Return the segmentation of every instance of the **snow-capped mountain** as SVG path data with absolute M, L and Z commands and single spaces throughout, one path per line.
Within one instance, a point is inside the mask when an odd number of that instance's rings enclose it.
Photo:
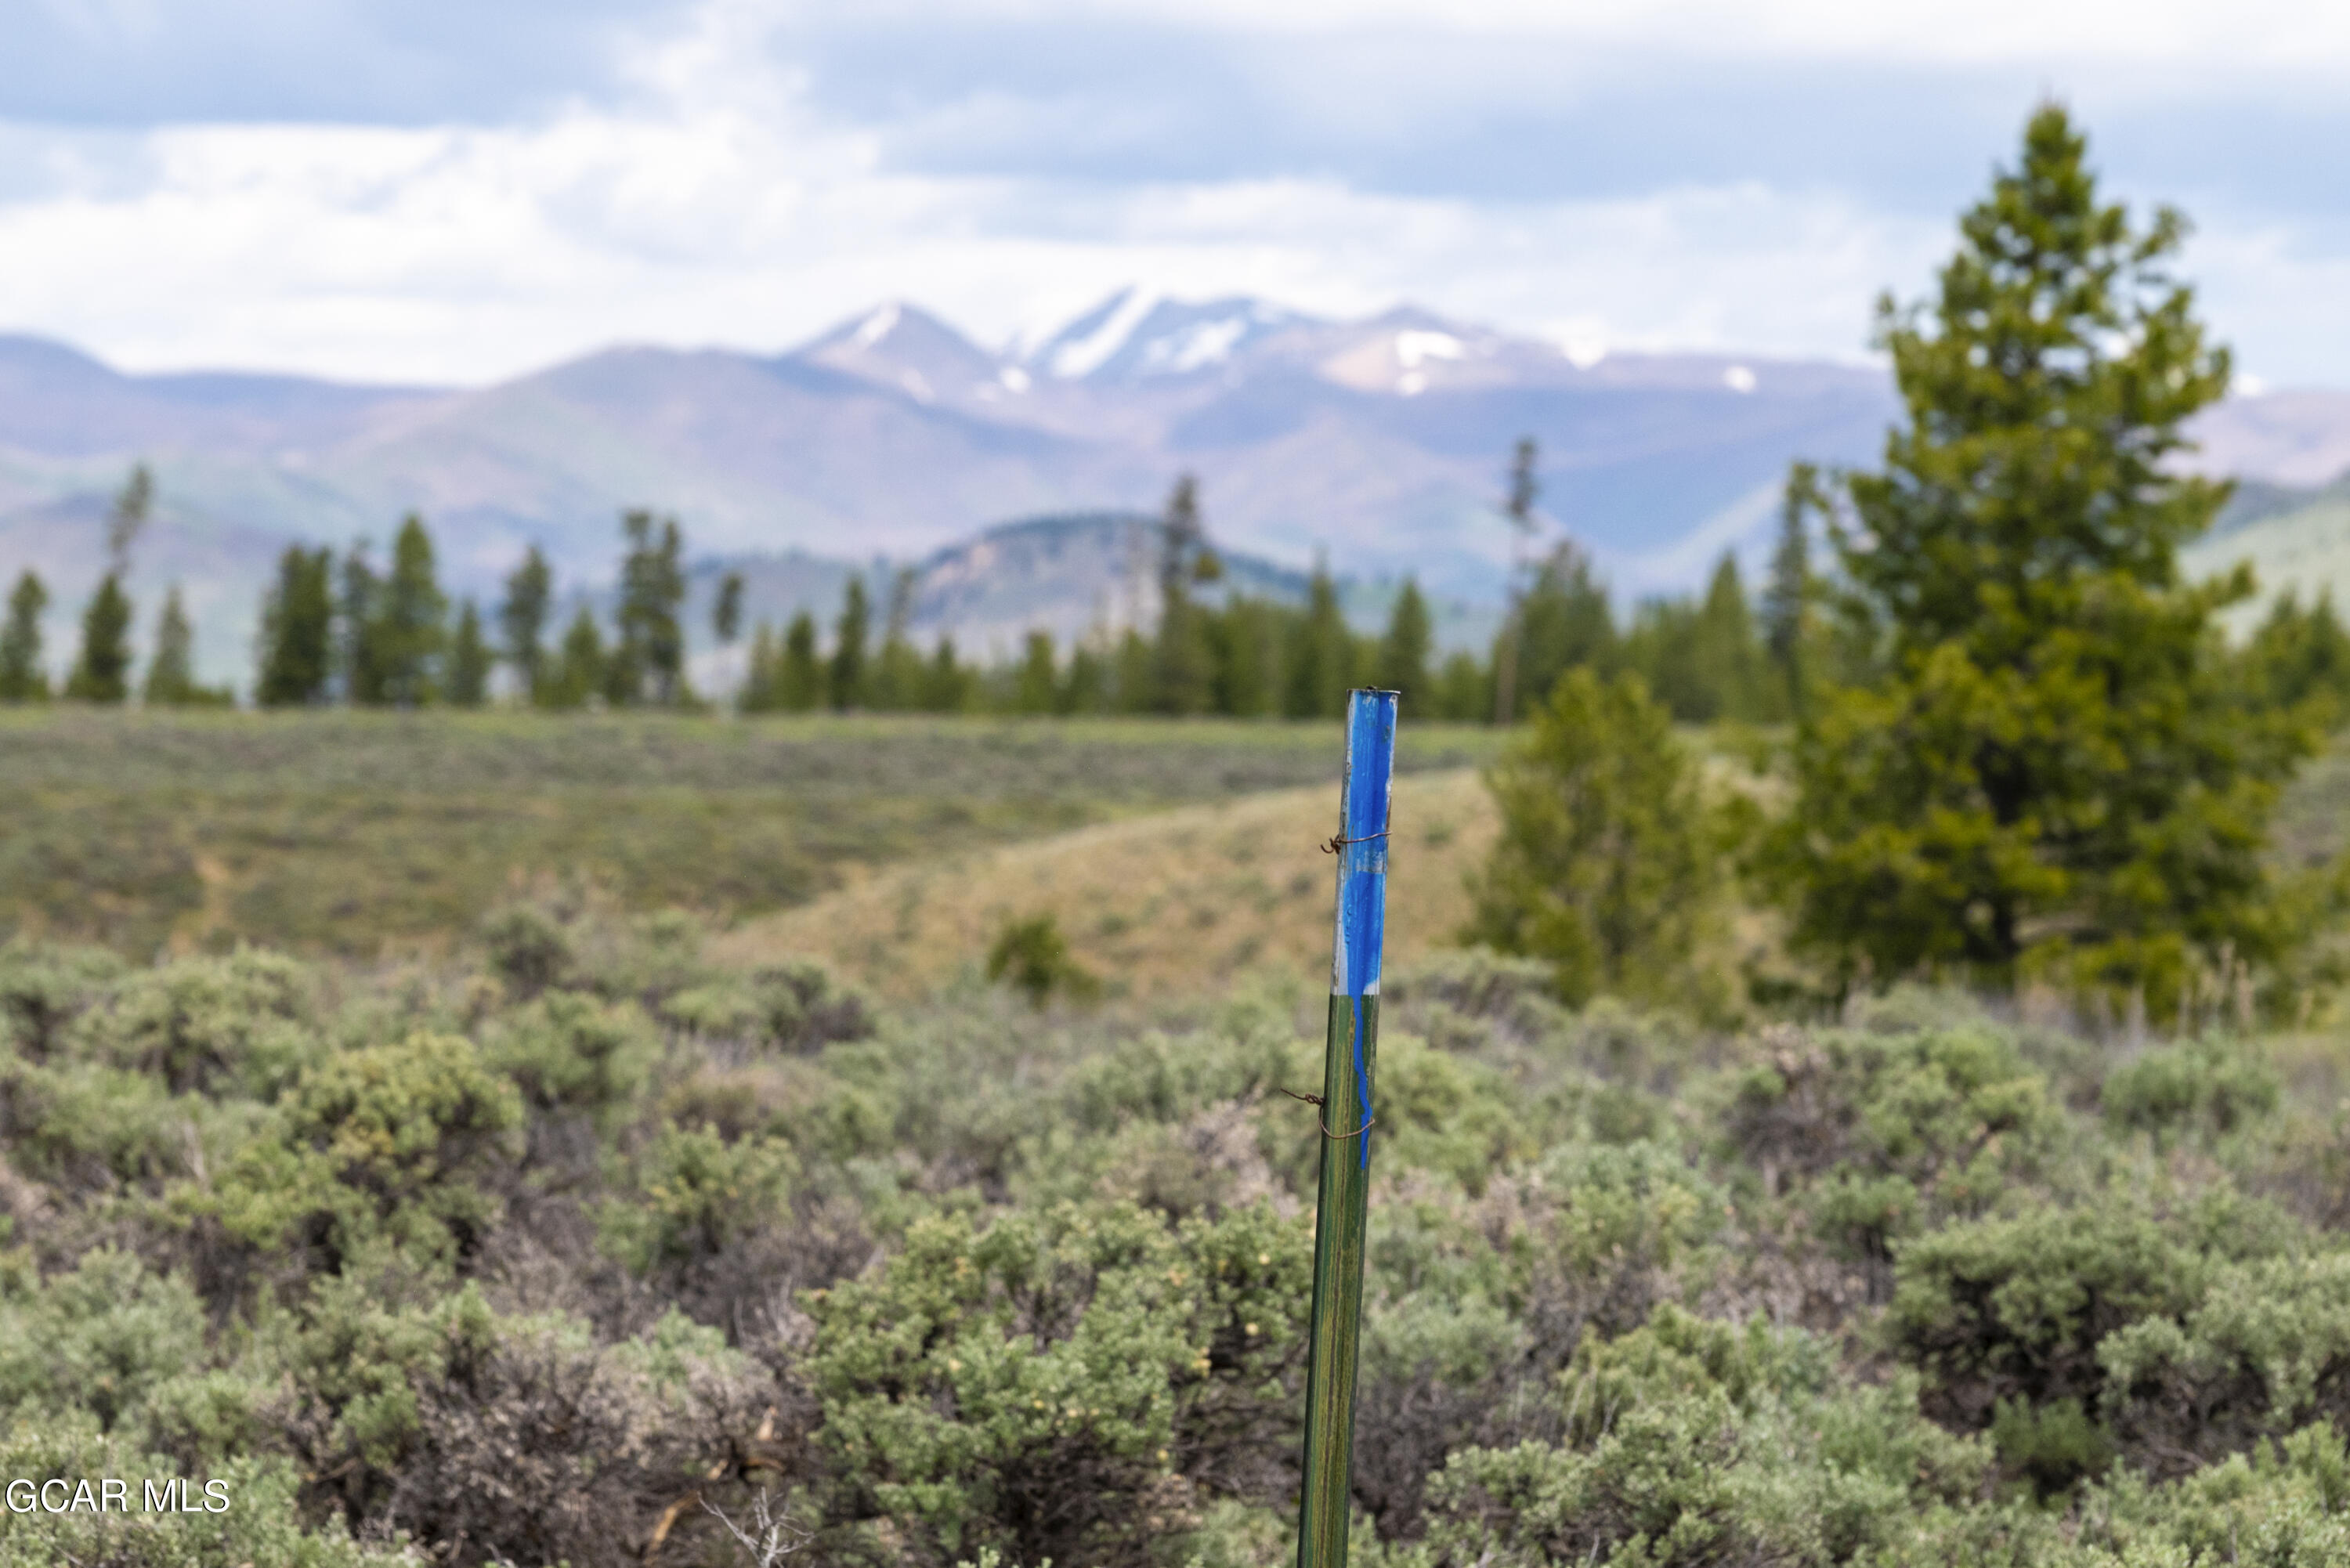
M 0 337 L 0 575 L 36 566 L 66 605 L 85 593 L 102 559 L 104 500 L 136 459 L 155 468 L 161 499 L 133 584 L 182 580 L 196 604 L 208 670 L 243 671 L 261 581 L 286 541 L 383 540 L 411 509 L 432 523 L 456 589 L 486 595 L 526 543 L 540 543 L 573 585 L 609 575 L 622 507 L 645 505 L 677 514 L 699 553 L 858 563 L 922 560 L 1011 519 L 1155 510 L 1179 473 L 1198 477 L 1211 534 L 1226 547 L 1295 571 L 1325 555 L 1338 573 L 1367 583 L 1414 572 L 1437 595 L 1463 603 L 1497 598 L 1513 545 L 1495 507 L 1513 443 L 1538 441 L 1546 529 L 1581 540 L 1623 597 L 1694 584 L 1725 548 L 1759 549 L 1788 462 L 1873 459 L 1895 407 L 1882 372 L 1866 367 L 1690 354 L 1607 354 L 1403 308 L 1365 320 L 1331 321 L 1244 297 L 1191 303 L 1124 289 L 1030 347 L 990 349 L 908 302 L 881 303 L 784 355 L 614 348 L 494 386 L 465 389 L 352 387 L 288 377 L 122 374 L 61 344 Z M 2350 447 L 2350 394 L 2313 392 L 2230 402 L 2201 425 L 2214 463 L 2258 477 L 2290 478 Z M 989 590 L 991 611 L 1026 601 Z

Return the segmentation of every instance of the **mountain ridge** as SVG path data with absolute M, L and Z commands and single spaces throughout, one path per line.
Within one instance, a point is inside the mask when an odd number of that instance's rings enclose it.
M 1771 530 L 1771 499 L 1790 459 L 1872 460 L 1897 410 L 1883 372 L 1865 367 L 1719 354 L 1592 354 L 1405 306 L 1360 321 L 1330 320 L 1243 296 L 1186 302 L 1128 289 L 1029 345 L 991 350 L 910 301 L 884 301 L 777 355 L 619 344 L 482 388 L 377 387 L 228 370 L 129 376 L 66 344 L 0 337 L 0 572 L 33 566 L 72 604 L 99 569 L 101 527 L 78 522 L 138 458 L 155 466 L 161 501 L 141 574 L 203 573 L 191 597 L 251 605 L 284 543 L 385 539 L 408 510 L 432 522 L 454 589 L 484 596 L 526 544 L 541 545 L 573 585 L 600 581 L 617 557 L 617 514 L 635 504 L 678 514 L 697 555 L 920 562 L 1010 519 L 1154 511 L 1178 472 L 1197 474 L 1211 534 L 1225 546 L 1295 571 L 1326 555 L 1337 575 L 1367 581 L 1414 572 L 1434 594 L 1465 604 L 1497 600 L 1512 544 L 1495 506 L 1510 447 L 1523 433 L 1541 441 L 1546 525 L 1579 539 L 1622 597 L 1691 585 L 1726 548 L 1757 557 Z M 2350 394 L 2314 391 L 2237 400 L 2206 417 L 2207 465 L 2293 483 L 2350 450 Z M 203 630 L 206 666 L 247 657 L 254 610 Z

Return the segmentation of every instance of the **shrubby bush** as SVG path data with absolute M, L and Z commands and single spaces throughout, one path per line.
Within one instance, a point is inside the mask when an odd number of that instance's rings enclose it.
M 16 1454 L 235 1480 L 244 1503 L 227 1523 L 0 1520 L 0 1563 L 68 1552 L 100 1562 L 349 1563 L 405 1550 L 432 1561 L 723 1563 L 734 1549 L 702 1501 L 741 1517 L 763 1487 L 813 1563 L 1274 1563 L 1289 1555 L 1318 1123 L 1281 1091 L 1315 1085 L 1320 998 L 1253 981 L 1208 1008 L 1046 1010 L 990 986 L 886 1012 L 809 966 L 733 971 L 706 961 L 692 920 L 619 920 L 582 905 L 507 919 L 476 961 L 335 975 L 254 952 L 140 966 L 22 944 L 0 956 L 0 1422 Z M 2248 1040 L 2135 1048 L 2015 1026 L 1950 992 L 1899 991 L 1824 1024 L 1730 1033 L 1607 1002 L 1565 1008 L 1549 962 L 1470 951 L 1397 971 L 1387 995 L 1356 1454 L 1357 1551 L 1373 1563 L 1989 1562 L 2072 1564 L 2327 1560 L 2335 1548 L 2350 1373 L 2350 1278 L 2324 1195 L 2341 1188 L 2337 1107 Z

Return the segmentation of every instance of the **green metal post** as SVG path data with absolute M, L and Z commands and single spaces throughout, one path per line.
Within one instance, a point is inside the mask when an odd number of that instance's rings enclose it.
M 1343 787 L 1333 966 L 1321 1116 L 1323 1122 L 1298 1543 L 1297 1568 L 1343 1568 L 1347 1556 L 1351 1460 L 1373 1121 L 1373 1093 L 1397 692 L 1359 690 L 1349 694 L 1346 768 Z

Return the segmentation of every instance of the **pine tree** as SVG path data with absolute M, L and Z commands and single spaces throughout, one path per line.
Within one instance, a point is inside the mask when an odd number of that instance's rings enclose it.
M 781 706 L 779 699 L 781 650 L 772 623 L 762 620 L 754 632 L 748 656 L 745 678 L 735 697 L 738 711 L 751 716 L 775 711 Z
M 110 510 L 107 538 L 109 567 L 84 614 L 80 654 L 66 685 L 67 697 L 101 704 L 120 704 L 128 699 L 131 656 L 129 639 L 134 611 L 123 586 L 130 569 L 130 552 L 151 515 L 154 492 L 152 476 L 145 462 L 135 463 Z
M 623 515 L 623 530 L 628 545 L 620 576 L 617 642 L 607 666 L 606 695 L 616 705 L 629 705 L 649 700 L 665 707 L 691 700 L 684 676 L 684 639 L 680 615 L 687 587 L 682 563 L 682 537 L 674 517 L 657 522 L 649 511 L 632 510 Z
M 1309 582 L 1307 605 L 1293 623 L 1290 651 L 1284 661 L 1284 713 L 1291 718 L 1334 718 L 1343 715 L 1347 691 L 1355 683 L 1356 641 L 1340 608 L 1336 590 L 1325 565 L 1318 563 Z
M 1208 618 L 1209 639 L 1213 667 L 1211 707 L 1217 713 L 1239 717 L 1260 717 L 1276 714 L 1280 706 L 1280 651 L 1284 631 L 1284 607 L 1253 597 L 1233 597 L 1227 601 L 1221 613 Z
M 777 682 L 776 701 L 782 711 L 795 712 L 810 711 L 825 701 L 827 689 L 827 671 L 818 657 L 816 621 L 811 614 L 804 610 L 795 614 L 788 628 Z
M 976 674 L 960 663 L 952 637 L 941 637 L 927 666 L 919 706 L 925 711 L 940 713 L 962 712 L 972 707 L 976 685 Z
M 1515 669 L 1514 695 L 1501 711 L 1513 722 L 1544 701 L 1562 674 L 1572 668 L 1589 667 L 1603 674 L 1614 672 L 1621 659 L 1618 640 L 1607 589 L 1594 579 L 1586 556 L 1571 542 L 1562 542 L 1544 563 L 1497 639 L 1494 663 L 1497 687 L 1507 665 Z
M 2100 205 L 2081 136 L 2053 104 L 2032 117 L 2020 161 L 1961 221 L 1962 239 L 1929 311 L 1881 306 L 1878 323 L 1908 415 L 1887 437 L 1882 471 L 1845 474 L 1835 530 L 1846 619 L 1869 631 L 1884 676 L 1870 686 L 1817 691 L 1795 753 L 1797 797 L 1770 861 L 1795 913 L 1795 937 L 1851 981 L 1942 969 L 2002 982 L 2035 973 L 2108 994 L 2134 993 L 2166 1016 L 2195 964 L 2279 959 L 2306 933 L 2307 903 L 2282 890 L 2262 857 L 2276 793 L 2313 739 L 2291 716 L 2259 717 L 2234 701 L 2213 613 L 2251 592 L 2249 571 L 2195 587 L 2181 580 L 2177 552 L 2216 514 L 2226 487 L 2176 471 L 2183 421 L 2223 395 L 2230 364 L 2192 316 L 2193 293 L 2168 271 L 2186 225 L 2168 208 L 2138 230 L 2119 205 Z
M 1489 672 L 1471 651 L 1461 650 L 1448 656 L 1438 675 L 1437 717 L 1446 722 L 1476 722 L 1490 720 L 1493 708 Z
M 1512 556 L 1508 589 L 1509 607 L 1495 647 L 1494 666 L 1495 723 L 1513 723 L 1521 711 L 1519 692 L 1519 664 L 1525 649 L 1519 625 L 1523 613 L 1522 587 L 1523 556 L 1537 529 L 1534 505 L 1539 497 L 1539 448 L 1533 437 L 1522 437 L 1514 446 L 1503 510 L 1512 530 Z
M 324 548 L 312 551 L 292 545 L 280 557 L 277 579 L 265 601 L 262 618 L 262 655 L 255 690 L 255 703 L 265 708 L 315 704 L 325 701 L 334 665 L 332 568 L 330 552 Z
M 1024 647 L 1024 657 L 1014 674 L 1011 705 L 1012 712 L 1025 715 L 1051 714 L 1057 710 L 1060 701 L 1059 676 L 1053 637 L 1049 631 L 1038 629 L 1027 633 Z
M 1193 587 L 1221 576 L 1221 561 L 1209 545 L 1200 510 L 1196 480 L 1189 473 L 1180 477 L 1170 492 L 1162 518 L 1159 581 L 1160 606 L 1151 706 L 1158 711 L 1180 716 L 1206 711 L 1211 702 L 1212 672 L 1205 611 L 1192 597 Z
M 1091 639 L 1082 639 L 1074 647 L 1056 711 L 1065 713 L 1099 714 L 1110 711 L 1110 678 L 1107 661 Z
M 1392 607 L 1388 626 L 1378 648 L 1375 681 L 1379 688 L 1401 691 L 1410 710 L 1432 718 L 1436 706 L 1428 671 L 1433 637 L 1430 612 L 1414 577 L 1407 576 Z
M 882 642 L 868 681 L 868 705 L 881 711 L 902 711 L 922 708 L 928 675 L 922 657 L 912 647 L 909 635 L 915 576 L 912 568 L 904 568 L 893 575 Z
M 870 608 L 863 577 L 852 575 L 845 587 L 842 611 L 836 626 L 834 649 L 827 670 L 827 696 L 833 710 L 844 711 L 862 705 L 868 694 L 867 644 L 869 635 Z
M 1721 693 L 1709 679 L 1700 644 L 1700 611 L 1687 597 L 1647 599 L 1636 607 L 1632 623 L 1621 642 L 1619 658 L 1621 666 L 1639 674 L 1648 689 L 1678 722 L 1700 723 L 1711 722 L 1721 713 Z
M 180 589 L 175 586 L 169 589 L 158 620 L 148 671 L 141 688 L 141 700 L 148 706 L 224 706 L 230 699 L 230 693 L 203 687 L 196 680 L 193 669 L 193 628 L 186 615 Z
M 730 647 L 739 635 L 746 585 L 743 574 L 739 570 L 730 570 L 723 576 L 713 604 L 712 623 L 714 636 L 721 647 Z
M 1793 468 L 1783 496 L 1779 538 L 1773 551 L 1762 609 L 1763 639 L 1772 663 L 1776 668 L 1790 713 L 1799 722 L 1807 717 L 1809 687 L 1814 676 L 1811 649 L 1815 638 L 1814 623 L 1817 590 L 1811 566 L 1807 514 L 1825 504 L 1817 472 L 1812 464 L 1798 462 Z
M 1752 612 L 1734 553 L 1724 551 L 1699 607 L 1692 628 L 1693 653 L 1700 686 L 1711 694 L 1711 716 L 1756 722 L 1775 713 L 1763 675 L 1764 653 L 1758 638 Z
M 451 705 L 462 708 L 479 708 L 486 701 L 494 655 L 484 635 L 482 618 L 474 600 L 469 597 L 461 603 L 455 628 L 450 641 L 444 673 L 443 689 L 445 699 Z
M 119 704 L 127 701 L 132 656 L 129 641 L 133 607 L 121 587 L 120 571 L 109 570 L 102 578 L 81 619 L 81 651 L 66 686 L 66 694 L 69 699 L 99 704 Z
M 336 613 L 340 629 L 339 662 L 345 700 L 357 706 L 380 705 L 387 701 L 385 668 L 380 643 L 379 610 L 383 584 L 370 559 L 369 540 L 362 537 L 345 554 Z
M 22 572 L 9 597 L 7 620 L 0 631 L 0 703 L 16 704 L 47 701 L 51 694 L 47 674 L 42 664 L 42 618 L 50 597 L 41 579 L 29 569 Z
M 540 705 L 552 709 L 569 710 L 584 707 L 590 699 L 605 691 L 608 680 L 608 659 L 602 631 L 589 607 L 578 607 L 562 640 L 554 670 L 541 684 Z
M 506 660 L 514 670 L 522 696 L 525 701 L 537 702 L 546 675 L 544 641 L 552 603 L 554 580 L 550 566 L 536 543 L 504 583 L 505 596 L 497 612 Z
M 441 659 L 447 641 L 447 598 L 438 585 L 433 545 L 420 516 L 409 514 L 395 538 L 391 566 L 377 598 L 371 642 L 380 684 L 379 701 L 404 708 L 423 706 L 439 696 Z
M 1110 711 L 1124 714 L 1141 714 L 1153 711 L 1157 694 L 1157 659 L 1155 644 L 1145 639 L 1138 628 L 1129 627 L 1121 634 L 1112 659 Z
M 1569 671 L 1532 715 L 1532 726 L 1490 774 L 1503 828 L 1475 888 L 1475 913 L 1466 939 L 1551 961 L 1559 994 L 1572 1006 L 1605 992 L 1649 1002 L 1687 1001 L 1690 961 L 1718 902 L 1722 840 L 1699 789 L 1697 767 L 1671 734 L 1669 716 L 1631 671 L 1604 682 L 1586 665 Z

